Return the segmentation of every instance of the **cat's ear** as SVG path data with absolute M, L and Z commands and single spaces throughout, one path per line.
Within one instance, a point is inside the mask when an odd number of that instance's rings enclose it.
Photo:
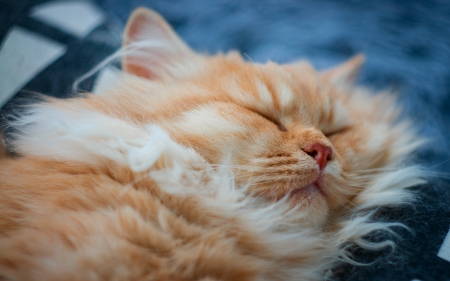
M 336 84 L 346 84 L 353 83 L 357 77 L 358 74 L 365 60 L 363 55 L 360 54 L 355 56 L 347 61 L 331 69 L 325 71 L 321 73 L 325 78 Z
M 153 11 L 145 8 L 138 8 L 132 14 L 126 26 L 124 35 L 123 46 L 124 54 L 122 58 L 122 67 L 125 72 L 150 79 L 161 78 L 174 73 L 174 66 L 178 63 L 191 59 L 195 56 L 194 52 L 179 38 L 169 25 L 160 15 Z

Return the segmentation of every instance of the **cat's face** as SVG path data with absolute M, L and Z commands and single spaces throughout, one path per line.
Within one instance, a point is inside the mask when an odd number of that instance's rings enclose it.
M 367 180 L 367 170 L 384 167 L 396 160 L 396 151 L 402 144 L 402 128 L 391 125 L 396 115 L 390 99 L 383 97 L 374 98 L 360 90 L 350 87 L 350 82 L 363 60 L 359 56 L 337 68 L 321 74 L 305 63 L 279 65 L 274 63 L 256 64 L 244 61 L 237 53 L 208 57 L 195 54 L 181 42 L 159 16 L 146 10 L 138 10 L 131 19 L 127 28 L 125 45 L 137 48 L 124 57 L 124 69 L 128 72 L 167 86 L 164 94 L 158 94 L 157 105 L 153 106 L 154 121 L 166 129 L 175 140 L 194 149 L 210 163 L 232 166 L 239 184 L 248 184 L 252 193 L 272 201 L 288 198 L 289 203 L 299 208 L 313 223 L 322 223 L 330 213 L 349 206 L 354 195 L 362 190 Z

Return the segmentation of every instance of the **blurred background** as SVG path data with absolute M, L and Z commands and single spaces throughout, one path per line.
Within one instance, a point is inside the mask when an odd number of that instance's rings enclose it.
M 345 266 L 336 270 L 336 280 L 450 280 L 450 261 L 438 256 L 450 226 L 450 185 L 448 181 L 450 174 L 450 1 L 438 0 L 360 0 L 253 0 L 232 1 L 228 0 L 96 0 L 51 1 L 35 0 L 1 0 L 0 5 L 0 103 L 3 116 L 30 100 L 30 92 L 38 92 L 59 97 L 73 97 L 72 85 L 76 79 L 91 69 L 120 46 L 122 30 L 130 13 L 138 6 L 150 7 L 160 13 L 192 48 L 198 51 L 213 54 L 221 51 L 238 50 L 256 62 L 275 61 L 281 63 L 302 59 L 309 60 L 317 69 L 326 69 L 342 62 L 359 53 L 365 54 L 367 60 L 359 79 L 360 84 L 377 90 L 389 88 L 397 92 L 406 116 L 412 120 L 420 134 L 429 138 L 429 142 L 416 157 L 416 161 L 439 173 L 439 177 L 431 179 L 430 184 L 415 188 L 420 195 L 419 201 L 412 207 L 383 210 L 378 215 L 387 220 L 401 220 L 413 228 L 413 233 L 404 233 L 405 239 L 399 242 L 399 249 L 391 255 L 389 251 L 379 254 L 356 252 L 356 256 L 367 262 L 374 262 L 370 266 L 358 267 Z M 97 78 L 95 75 L 80 84 L 81 91 L 89 91 Z

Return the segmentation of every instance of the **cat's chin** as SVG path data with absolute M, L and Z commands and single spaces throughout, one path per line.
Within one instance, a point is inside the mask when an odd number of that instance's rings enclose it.
M 314 182 L 314 183 L 301 187 L 299 187 L 291 191 L 288 195 L 288 200 L 292 203 L 298 205 L 302 205 L 321 204 L 322 202 L 326 204 L 325 195 L 318 183 Z
M 317 193 L 323 194 L 319 185 L 315 182 L 306 186 L 297 188 L 290 192 L 289 194 L 289 198 L 291 199 L 295 199 L 300 196 L 300 197 L 304 197 L 309 198 L 307 197 L 313 196 Z
M 288 200 L 292 207 L 296 208 L 305 215 L 305 219 L 311 223 L 316 225 L 324 222 L 328 213 L 328 206 L 325 194 L 320 186 L 317 182 L 304 186 L 297 188 L 291 191 L 288 196 Z

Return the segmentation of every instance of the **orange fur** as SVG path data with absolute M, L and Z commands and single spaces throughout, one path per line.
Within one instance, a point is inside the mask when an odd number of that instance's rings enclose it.
M 114 85 L 102 93 L 66 100 L 52 100 L 35 107 L 29 115 L 12 124 L 19 132 L 11 143 L 20 157 L 0 157 L 0 280 L 319 280 L 339 258 L 346 255 L 342 245 L 351 242 L 364 244 L 362 237 L 376 229 L 388 229 L 388 224 L 372 223 L 368 211 L 379 206 L 404 203 L 412 198 L 405 188 L 421 181 L 415 170 L 398 170 L 418 144 L 405 122 L 395 123 L 398 111 L 392 99 L 384 93 L 374 96 L 351 82 L 362 62 L 362 57 L 357 57 L 336 69 L 321 73 L 302 61 L 286 65 L 247 63 L 236 53 L 202 56 L 194 53 L 181 41 L 159 15 L 142 8 L 136 11 L 127 25 L 124 42 L 123 73 L 118 74 Z M 327 147 L 332 151 L 323 170 L 318 163 L 309 147 Z M 166 136 L 149 125 L 156 125 L 171 136 Z M 393 179 L 412 179 L 406 184 Z M 266 213 L 277 220 L 265 220 Z M 360 218 L 358 228 L 352 225 Z

